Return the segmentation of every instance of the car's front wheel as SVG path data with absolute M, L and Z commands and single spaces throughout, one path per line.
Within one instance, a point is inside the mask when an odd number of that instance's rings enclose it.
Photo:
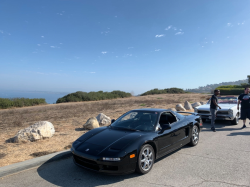
M 198 129 L 197 125 L 194 125 L 192 129 L 192 135 L 189 145 L 194 146 L 196 146 L 198 144 L 199 140 L 199 127 Z
M 231 122 L 232 125 L 237 125 L 239 122 L 239 112 L 236 116 Z
M 140 173 L 141 174 L 145 174 L 149 172 L 152 168 L 154 163 L 155 157 L 154 150 L 152 146 L 148 144 L 147 144 L 143 146 L 140 151 L 138 158 L 136 172 Z

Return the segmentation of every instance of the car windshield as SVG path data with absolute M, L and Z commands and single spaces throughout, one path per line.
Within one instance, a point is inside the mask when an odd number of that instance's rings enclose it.
M 218 104 L 237 104 L 237 97 L 218 97 Z M 208 103 L 209 105 L 210 103 L 210 99 Z
M 157 120 L 158 112 L 132 111 L 131 111 L 118 118 L 110 127 L 123 129 L 129 130 L 140 131 L 154 131 L 155 129 L 155 125 Z

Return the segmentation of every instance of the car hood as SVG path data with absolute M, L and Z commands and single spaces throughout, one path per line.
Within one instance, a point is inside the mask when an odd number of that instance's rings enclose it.
M 219 105 L 223 111 L 223 109 L 226 110 L 227 110 L 231 108 L 236 106 L 236 104 L 219 104 Z M 208 104 L 204 105 L 202 105 L 198 107 L 196 107 L 197 109 L 202 110 L 210 110 L 210 105 Z
M 94 135 L 85 141 L 83 142 L 78 146 L 77 147 L 77 151 L 83 152 L 87 152 L 89 154 L 94 155 L 98 155 L 103 152 L 103 151 L 108 149 L 115 152 L 120 151 L 126 147 L 129 144 L 136 139 L 141 136 L 142 132 L 132 131 L 117 130 L 115 129 L 108 128 Z

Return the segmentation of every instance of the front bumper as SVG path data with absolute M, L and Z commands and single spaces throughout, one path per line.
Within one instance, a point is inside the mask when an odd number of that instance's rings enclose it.
M 73 160 L 75 164 L 83 168 L 97 172 L 105 173 L 110 174 L 126 174 L 134 172 L 136 167 L 136 157 L 134 160 L 130 159 L 127 157 L 122 158 L 121 161 L 106 161 L 100 160 L 100 158 L 96 156 L 88 155 L 78 152 L 71 150 L 71 151 L 73 155 Z
M 216 115 L 216 120 L 230 120 L 230 121 L 234 119 L 235 118 L 233 118 L 228 115 Z M 199 115 L 200 115 L 202 119 L 211 119 L 211 115 L 199 113 Z

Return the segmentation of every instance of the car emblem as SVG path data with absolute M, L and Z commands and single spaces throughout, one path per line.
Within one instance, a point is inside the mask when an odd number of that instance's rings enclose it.
M 85 150 L 86 152 L 90 150 L 88 149 Z

